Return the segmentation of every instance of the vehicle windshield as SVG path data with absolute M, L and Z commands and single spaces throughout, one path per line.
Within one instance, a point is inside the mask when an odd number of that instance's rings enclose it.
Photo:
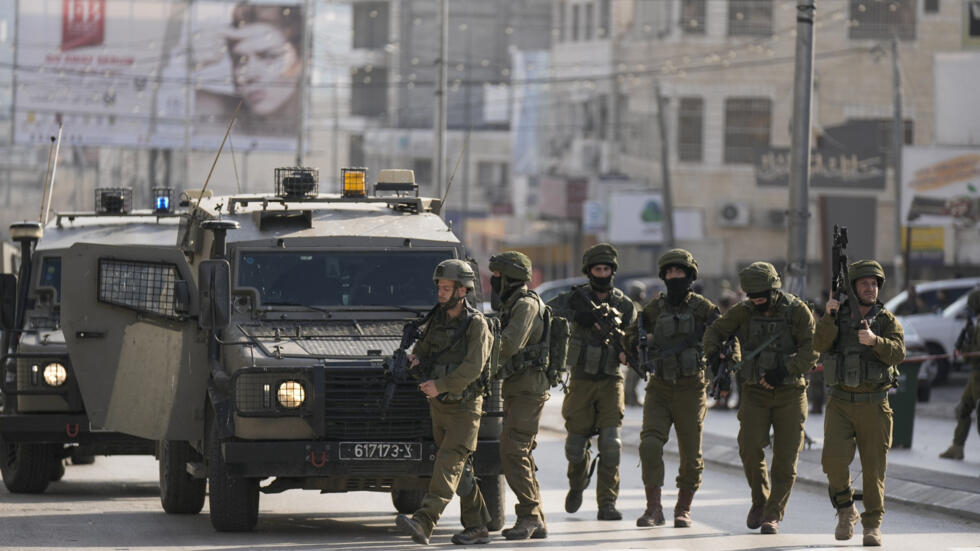
M 261 303 L 265 305 L 310 305 L 330 307 L 389 306 L 430 306 L 437 301 L 432 275 L 436 264 L 453 256 L 450 250 L 433 251 L 416 250 L 412 251 L 296 251 L 290 252 L 244 251 L 239 254 L 237 287 L 251 287 L 258 290 Z
M 61 258 L 49 256 L 43 259 L 41 269 L 39 284 L 42 287 L 50 287 L 55 289 L 56 295 L 56 300 L 60 300 L 61 288 Z

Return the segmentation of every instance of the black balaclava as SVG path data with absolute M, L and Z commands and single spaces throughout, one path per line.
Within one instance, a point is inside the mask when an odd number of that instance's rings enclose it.
M 504 303 L 517 291 L 525 285 L 525 281 L 512 279 L 505 275 L 498 276 L 491 276 L 490 280 L 491 286 L 491 297 L 490 295 L 491 308 L 496 311 L 500 311 Z
M 666 279 L 664 275 L 660 278 L 664 281 L 667 291 L 666 299 L 668 303 L 675 306 L 680 304 L 687 296 L 690 291 L 694 279 L 690 269 L 683 266 L 678 266 L 685 271 L 685 276 L 681 278 L 674 278 Z
M 501 309 L 503 301 L 501 295 L 502 276 L 491 276 L 490 279 L 491 290 L 490 299 L 491 307 L 494 311 L 498 311 Z
M 750 299 L 765 298 L 767 301 L 761 304 L 757 304 L 753 303 L 753 305 L 758 312 L 762 313 L 768 310 L 772 303 L 772 292 L 770 289 L 765 291 L 758 292 L 752 293 L 747 293 L 747 295 Z
M 612 280 L 613 282 L 614 272 L 609 276 L 604 278 L 595 277 L 591 272 L 592 267 L 599 264 L 594 265 L 589 267 L 589 270 L 587 274 L 591 288 L 598 293 L 602 293 L 609 292 L 613 287 Z

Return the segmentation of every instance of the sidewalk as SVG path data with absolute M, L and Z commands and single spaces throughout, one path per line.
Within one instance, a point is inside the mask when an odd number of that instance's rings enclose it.
M 943 513 L 980 521 L 980 436 L 973 425 L 965 449 L 966 461 L 942 460 L 937 456 L 950 445 L 954 425 L 952 410 L 958 400 L 965 381 L 956 378 L 947 386 L 935 388 L 930 403 L 919 403 L 913 429 L 912 449 L 893 448 L 889 451 L 885 501 L 920 506 Z M 738 424 L 735 410 L 709 409 L 705 422 L 702 447 L 705 462 L 710 466 L 719 465 L 742 470 L 737 444 Z M 806 432 L 814 441 L 812 447 L 802 451 L 798 463 L 798 482 L 826 488 L 826 477 L 820 465 L 823 430 L 823 415 L 810 414 L 806 423 Z M 625 445 L 637 452 L 642 421 L 642 407 L 627 407 L 622 436 Z M 541 424 L 542 428 L 564 433 L 564 424 L 561 414 L 562 393 L 559 389 L 546 404 Z M 857 489 L 861 483 L 859 460 L 857 454 L 852 465 L 852 478 Z M 677 455 L 676 442 L 673 437 L 664 448 L 669 453 Z

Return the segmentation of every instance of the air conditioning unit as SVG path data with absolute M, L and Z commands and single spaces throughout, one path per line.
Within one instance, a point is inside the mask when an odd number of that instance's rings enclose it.
M 749 204 L 742 202 L 727 202 L 720 205 L 717 211 L 717 218 L 719 226 L 730 227 L 742 227 L 747 226 L 750 222 L 750 213 Z
M 773 228 L 785 228 L 787 225 L 787 213 L 786 209 L 767 209 L 764 214 L 763 219 L 763 223 L 766 227 Z

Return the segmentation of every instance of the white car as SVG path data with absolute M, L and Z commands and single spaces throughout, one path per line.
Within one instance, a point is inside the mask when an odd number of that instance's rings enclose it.
M 965 278 L 961 279 L 935 281 L 916 285 L 916 291 L 920 304 L 913 306 L 908 299 L 907 292 L 903 291 L 886 303 L 884 307 L 896 314 L 905 331 L 915 330 L 930 355 L 948 355 L 948 358 L 940 358 L 936 360 L 936 371 L 932 384 L 943 384 L 947 379 L 950 368 L 954 365 L 953 354 L 955 341 L 966 322 L 968 311 L 966 304 L 969 291 L 975 287 L 980 286 L 980 278 Z

